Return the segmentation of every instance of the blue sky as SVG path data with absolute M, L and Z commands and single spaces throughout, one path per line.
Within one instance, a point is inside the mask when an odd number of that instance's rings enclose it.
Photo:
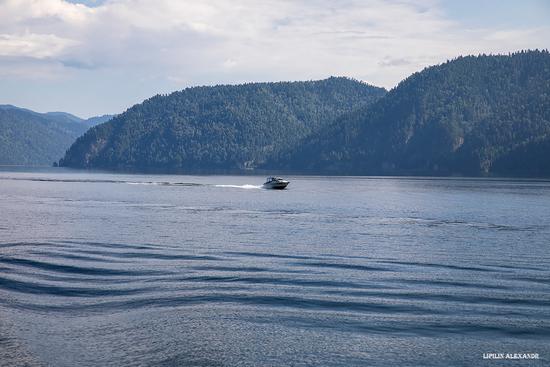
M 525 1 L 511 0 L 482 0 L 476 1 L 469 0 L 465 1 L 442 1 L 441 5 L 448 17 L 456 20 L 468 27 L 524 27 L 547 26 L 550 22 L 550 1 L 544 0 L 529 0 Z
M 107 113 L 118 113 L 152 95 L 179 90 L 189 86 L 262 81 L 322 79 L 332 75 L 347 76 L 390 88 L 415 71 L 460 55 L 484 53 L 507 53 L 523 49 L 550 48 L 550 1 L 534 0 L 529 1 L 491 0 L 466 1 L 406 0 L 383 1 L 379 0 L 205 0 L 201 1 L 145 0 L 97 0 L 77 1 L 49 0 L 0 0 L 0 104 L 8 103 L 40 111 L 67 111 L 83 117 Z

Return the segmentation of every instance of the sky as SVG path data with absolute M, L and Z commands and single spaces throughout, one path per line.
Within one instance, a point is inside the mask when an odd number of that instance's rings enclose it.
M 390 89 L 412 73 L 461 55 L 506 53 L 527 49 L 550 49 L 550 0 L 448 0 L 203 0 L 199 1 L 177 0 L 0 0 L 0 104 L 12 104 L 40 112 L 65 111 L 85 118 L 96 115 L 119 113 L 149 97 L 199 85 L 234 84 L 249 82 L 323 79 L 332 76 L 346 76 Z

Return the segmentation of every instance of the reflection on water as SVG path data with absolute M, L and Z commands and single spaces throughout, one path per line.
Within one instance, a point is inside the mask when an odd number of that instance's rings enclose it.
M 0 360 L 13 364 L 66 366 L 175 365 L 223 366 L 288 365 L 481 365 L 483 352 L 537 352 L 546 364 L 550 355 L 550 215 L 550 183 L 543 181 L 450 179 L 291 177 L 292 185 L 285 191 L 260 190 L 263 177 L 126 175 L 59 172 L 0 172 Z

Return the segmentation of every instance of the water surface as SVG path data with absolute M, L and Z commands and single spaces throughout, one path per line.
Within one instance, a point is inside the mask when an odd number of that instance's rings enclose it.
M 516 361 L 518 365 L 545 365 L 550 361 L 550 182 L 529 180 L 332 177 L 289 177 L 291 184 L 286 191 L 262 190 L 263 176 L 200 176 L 132 175 L 62 171 L 0 172 L 0 361 L 6 365 L 83 366 L 235 366 L 496 365 L 500 362 L 482 360 L 483 352 L 540 353 L 539 361 Z

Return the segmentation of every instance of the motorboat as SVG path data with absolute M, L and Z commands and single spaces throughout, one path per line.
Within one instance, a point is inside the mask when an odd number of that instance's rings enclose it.
M 270 176 L 272 177 L 268 177 L 266 181 L 263 185 L 264 188 L 269 189 L 277 189 L 281 190 L 286 188 L 289 183 L 289 181 L 287 181 L 279 177 L 278 177 Z

